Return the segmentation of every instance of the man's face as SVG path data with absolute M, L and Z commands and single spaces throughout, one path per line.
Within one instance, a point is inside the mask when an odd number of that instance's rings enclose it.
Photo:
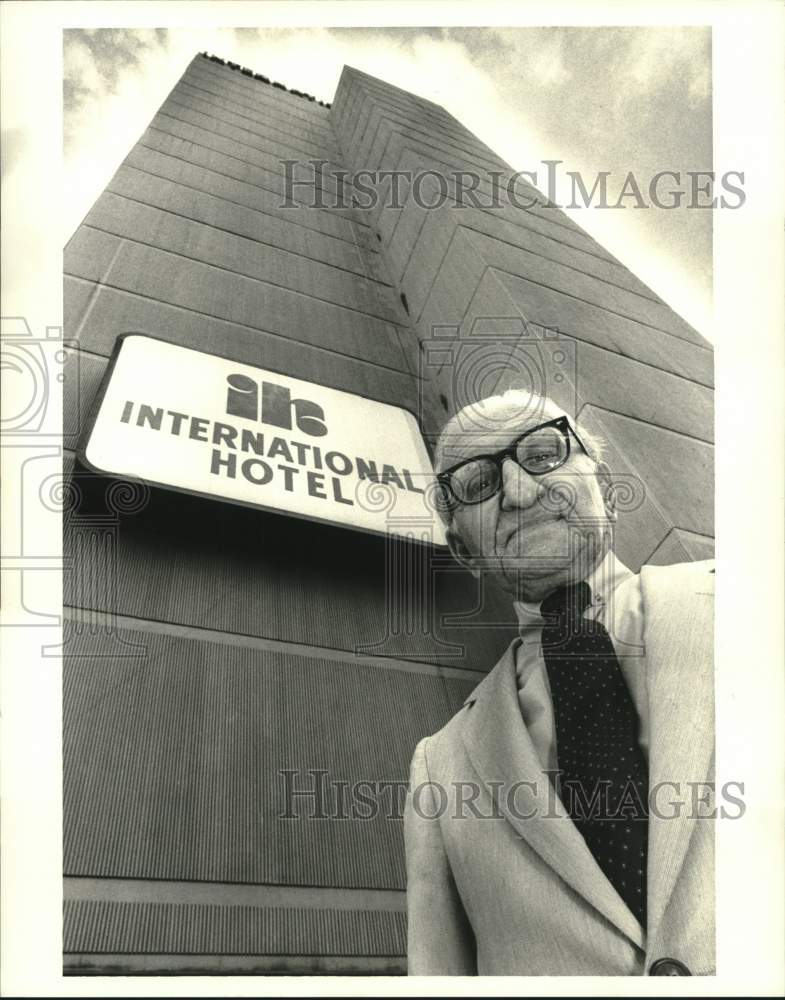
M 608 528 L 614 516 L 606 498 L 610 478 L 606 466 L 586 456 L 570 432 L 570 454 L 564 465 L 543 475 L 530 475 L 511 456 L 503 461 L 501 491 L 476 505 L 458 505 L 447 535 L 454 555 L 475 574 L 484 570 L 517 599 L 537 602 L 559 586 L 583 579 L 598 564 L 608 548 Z M 490 433 L 473 431 L 451 438 L 447 469 L 475 456 L 497 452 L 549 418 L 540 416 L 522 424 L 519 417 L 495 426 Z

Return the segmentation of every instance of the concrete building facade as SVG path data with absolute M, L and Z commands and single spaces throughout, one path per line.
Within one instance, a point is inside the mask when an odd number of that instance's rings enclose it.
M 449 414 L 478 395 L 516 383 L 547 391 L 601 437 L 622 494 L 617 554 L 632 567 L 707 557 L 713 544 L 712 351 L 703 338 L 571 220 L 520 180 L 507 190 L 510 168 L 443 108 L 346 66 L 331 108 L 232 65 L 197 55 L 70 241 L 64 257 L 66 338 L 75 344 L 67 368 L 64 425 L 69 483 L 65 516 L 64 779 L 64 963 L 71 972 L 399 973 L 405 971 L 405 879 L 400 798 L 414 744 L 445 724 L 515 635 L 512 612 L 501 595 L 485 592 L 438 549 L 95 476 L 74 456 L 117 337 L 133 331 L 407 408 L 416 413 L 428 443 Z M 350 204 L 358 172 L 406 171 L 423 178 L 417 199 L 409 187 L 397 202 L 387 179 L 371 185 L 374 195 Z M 479 196 L 490 197 L 494 174 L 504 178 L 500 206 L 455 205 L 455 175 L 462 171 L 480 175 Z

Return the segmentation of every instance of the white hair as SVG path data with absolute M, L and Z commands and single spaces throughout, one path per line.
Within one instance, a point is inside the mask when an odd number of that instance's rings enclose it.
M 451 444 L 464 443 L 471 434 L 481 434 L 484 439 L 492 438 L 495 431 L 499 436 L 499 449 L 509 442 L 509 425 L 511 421 L 519 422 L 522 434 L 528 425 L 534 426 L 565 415 L 594 463 L 599 463 L 602 459 L 604 443 L 599 437 L 582 426 L 551 399 L 525 390 L 512 388 L 498 395 L 491 396 L 465 406 L 452 417 L 442 428 L 436 445 L 434 465 L 437 474 L 452 465 Z M 452 519 L 451 513 L 442 512 L 442 518 L 449 525 Z
M 440 433 L 435 452 L 435 466 L 437 473 L 449 464 L 451 441 L 465 441 L 466 436 L 474 433 L 491 437 L 496 430 L 505 443 L 509 437 L 508 423 L 512 420 L 520 421 L 522 433 L 528 423 L 533 425 L 563 416 L 567 416 L 572 426 L 592 458 L 598 463 L 602 458 L 603 444 L 601 439 L 581 425 L 550 398 L 534 394 L 526 390 L 511 388 L 502 393 L 466 405 L 445 424 Z

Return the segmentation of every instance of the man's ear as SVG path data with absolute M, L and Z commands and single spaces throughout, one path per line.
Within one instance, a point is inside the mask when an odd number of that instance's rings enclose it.
M 446 530 L 446 538 L 451 552 L 456 561 L 474 576 L 479 579 L 480 571 L 471 552 L 459 534 L 453 526 L 449 526 Z
M 616 509 L 616 493 L 610 468 L 605 462 L 601 461 L 597 463 L 596 472 L 597 478 L 599 483 L 606 511 L 609 517 L 615 520 L 617 516 Z

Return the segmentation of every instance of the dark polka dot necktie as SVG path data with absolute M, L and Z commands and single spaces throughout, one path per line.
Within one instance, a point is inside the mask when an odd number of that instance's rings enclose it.
M 582 617 L 591 600 L 591 590 L 585 582 L 557 590 L 541 603 L 541 612 L 546 621 L 542 634 L 542 647 L 552 695 L 555 724 L 559 795 L 566 809 L 608 879 L 645 929 L 646 923 L 646 873 L 648 822 L 648 767 L 638 743 L 638 717 L 609 636 L 602 624 Z

